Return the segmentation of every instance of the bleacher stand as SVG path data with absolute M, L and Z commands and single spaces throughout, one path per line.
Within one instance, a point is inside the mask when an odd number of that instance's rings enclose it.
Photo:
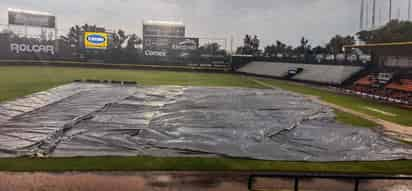
M 359 72 L 364 68 L 363 66 L 327 65 L 308 64 L 267 62 L 257 61 L 253 61 L 236 70 L 239 72 L 250 74 L 273 77 L 280 78 L 286 78 L 286 75 L 290 79 L 301 81 L 311 82 L 334 85 L 339 85 L 349 78 L 353 75 Z M 290 77 L 290 71 L 293 70 L 300 71 Z

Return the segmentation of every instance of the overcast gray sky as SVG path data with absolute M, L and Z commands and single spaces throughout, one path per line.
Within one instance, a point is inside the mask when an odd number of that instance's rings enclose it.
M 51 12 L 57 16 L 58 27 L 63 31 L 75 24 L 89 23 L 113 29 L 121 29 L 141 35 L 142 21 L 146 19 L 183 21 L 186 25 L 187 31 L 187 36 L 200 37 L 220 37 L 229 39 L 232 35 L 235 41 L 235 45 L 239 45 L 244 34 L 257 34 L 261 39 L 263 45 L 269 44 L 279 40 L 296 45 L 302 36 L 307 37 L 313 45 L 322 44 L 335 34 L 354 34 L 359 28 L 360 0 L 0 0 L 0 23 L 7 24 L 7 8 L 16 8 Z M 393 17 L 407 18 L 407 8 L 408 0 L 394 0 L 393 11 Z M 388 0 L 377 0 L 377 22 L 387 21 L 388 15 Z

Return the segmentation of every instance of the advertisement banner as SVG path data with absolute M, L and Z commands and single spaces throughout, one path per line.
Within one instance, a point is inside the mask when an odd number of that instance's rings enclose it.
M 54 41 L 45 41 L 23 38 L 19 38 L 11 37 L 7 35 L 0 35 L 0 58 L 6 58 L 11 59 L 18 58 L 24 59 L 51 58 L 57 55 L 56 45 Z
M 172 37 L 179 37 L 183 38 L 185 35 L 185 25 L 182 23 L 178 22 L 158 21 L 145 21 L 143 24 L 143 37 L 155 36 Z
M 50 44 L 40 44 L 34 43 L 36 44 L 17 43 L 10 43 L 10 51 L 13 53 L 18 54 L 22 54 L 26 53 L 27 54 L 45 54 L 54 55 L 55 53 L 55 49 L 54 45 Z
M 144 52 L 146 56 L 170 56 L 171 54 L 182 53 L 187 53 L 198 49 L 199 45 L 199 39 L 197 38 L 177 38 L 157 37 L 145 37 L 143 41 L 143 46 Z
M 12 10 L 8 10 L 8 24 L 13 25 L 18 25 L 31 26 L 40 27 L 55 28 L 55 16 L 49 15 L 45 13 L 43 14 L 30 11 Z
M 84 35 L 84 47 L 87 49 L 106 49 L 108 46 L 108 41 L 109 41 L 108 37 L 109 37 L 108 33 L 102 32 L 85 32 Z

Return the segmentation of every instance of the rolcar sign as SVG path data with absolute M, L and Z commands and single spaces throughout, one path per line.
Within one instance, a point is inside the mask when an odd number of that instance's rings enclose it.
M 10 51 L 18 54 L 23 53 L 44 53 L 54 55 L 55 53 L 55 49 L 53 45 L 47 45 L 35 44 L 31 45 L 29 44 L 25 44 L 11 43 L 10 46 Z

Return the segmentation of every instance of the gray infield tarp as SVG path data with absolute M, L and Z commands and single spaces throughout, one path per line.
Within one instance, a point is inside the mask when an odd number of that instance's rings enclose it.
M 366 128 L 352 127 L 336 123 L 331 109 L 298 95 L 281 90 L 268 90 L 237 88 L 216 88 L 171 86 L 141 87 L 104 84 L 72 83 L 9 102 L 0 105 L 0 157 L 8 157 L 29 155 L 62 156 L 104 156 L 108 155 L 133 156 L 137 155 L 154 156 L 224 156 L 271 160 L 318 161 L 385 160 L 400 159 L 412 159 L 412 147 L 386 137 Z

